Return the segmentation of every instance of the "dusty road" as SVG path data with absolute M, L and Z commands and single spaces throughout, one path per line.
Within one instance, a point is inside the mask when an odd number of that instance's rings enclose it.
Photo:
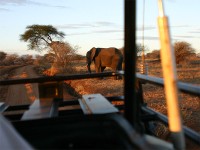
M 38 85 L 39 84 L 35 83 L 33 84 L 22 84 L 12 85 L 8 86 L 8 89 L 6 98 L 5 103 L 7 103 L 9 105 L 16 105 L 31 104 L 34 100 L 39 98 Z M 15 69 L 13 73 L 13 76 L 9 77 L 12 79 L 26 78 L 30 78 L 37 77 L 37 75 L 34 70 L 33 67 L 34 66 L 28 65 L 30 66 L 25 66 Z
M 1 97 L 0 101 L 3 102 L 4 102 L 8 105 L 24 105 L 33 103 L 34 100 L 39 99 L 39 94 L 38 83 L 31 83 L 33 84 L 27 83 L 29 84 L 22 84 L 10 85 L 5 88 L 6 87 L 2 87 L 0 88 L 1 92 Z M 27 65 L 29 66 L 25 66 L 17 68 L 12 71 L 13 76 L 9 76 L 9 79 L 16 79 L 27 78 L 31 78 L 38 77 L 37 73 L 35 72 L 34 67 L 33 65 Z M 78 98 L 71 95 L 68 93 L 68 89 L 64 88 L 63 92 L 63 96 L 64 100 L 71 100 L 76 99 Z M 3 98 L 4 97 L 6 98 Z

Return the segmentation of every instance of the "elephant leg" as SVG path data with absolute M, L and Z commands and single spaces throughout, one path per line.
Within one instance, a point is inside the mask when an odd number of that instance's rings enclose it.
M 119 59 L 116 70 L 119 71 L 123 70 L 122 69 L 123 57 L 119 58 Z M 118 80 L 122 79 L 122 75 L 120 75 L 116 77 L 118 78 L 116 79 L 120 79 Z
M 96 73 L 101 73 L 101 67 L 96 69 Z M 98 79 L 103 79 L 105 77 L 98 77 Z
M 101 71 L 100 69 L 101 74 L 105 69 L 107 67 L 100 67 Z M 104 79 L 104 77 L 100 77 L 100 79 Z
M 115 64 L 114 63 L 112 67 L 111 67 L 114 72 L 116 73 L 118 70 L 119 72 L 118 67 L 118 63 L 116 61 Z M 121 75 L 117 75 L 112 78 L 115 80 L 123 79 L 119 76 Z
M 95 61 L 95 69 L 96 73 L 100 73 L 101 72 L 101 68 L 100 59 L 98 56 L 97 59 L 96 57 L 94 63 Z
M 103 72 L 104 71 L 106 67 L 101 67 L 101 72 Z
M 96 73 L 100 73 L 101 71 L 101 67 L 97 67 L 99 66 L 95 67 Z
M 95 67 L 96 73 L 100 73 L 103 72 L 106 67 L 102 67 L 99 61 L 98 60 L 94 60 L 96 61 Z M 103 79 L 103 77 L 98 78 L 101 79 Z
M 113 65 L 111 66 L 112 70 L 112 71 L 116 73 L 117 69 L 117 65 Z M 119 78 L 117 76 L 113 76 L 113 79 L 116 80 Z

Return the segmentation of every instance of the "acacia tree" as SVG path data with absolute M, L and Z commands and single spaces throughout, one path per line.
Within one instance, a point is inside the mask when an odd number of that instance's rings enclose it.
M 51 69 L 54 68 L 56 68 L 56 70 L 61 70 L 65 69 L 70 65 L 69 62 L 69 55 L 70 55 L 76 51 L 71 47 L 69 43 L 62 42 L 62 38 L 63 39 L 65 35 L 63 32 L 59 32 L 56 28 L 50 25 L 30 25 L 32 26 L 27 26 L 26 29 L 25 33 L 20 35 L 20 40 L 24 41 L 29 43 L 28 47 L 32 50 L 40 51 L 44 50 L 48 50 L 49 56 L 53 57 L 54 62 L 50 62 L 48 63 L 52 63 Z
M 192 44 L 190 44 L 186 42 L 182 41 L 180 42 L 176 42 L 174 43 L 174 47 L 176 62 L 178 64 L 183 61 L 187 59 L 187 57 L 194 53 L 195 51 L 194 47 L 193 49 L 191 45 Z
M 75 57 L 76 49 L 72 47 L 69 43 L 65 42 L 65 43 L 60 42 L 56 41 L 58 42 L 52 42 L 51 47 L 53 49 L 50 49 L 49 54 L 49 58 L 54 58 L 54 63 L 55 61 L 54 67 L 59 68 L 60 68 L 60 72 L 61 70 L 62 72 L 67 69 L 69 72 L 72 68 L 71 67 L 72 65 L 71 64 Z M 60 66 L 62 67 L 59 67 Z
M 26 29 L 25 33 L 20 35 L 20 40 L 24 41 L 29 43 L 28 47 L 32 50 L 41 51 L 45 49 L 46 47 L 51 46 L 51 43 L 58 39 L 61 40 L 66 35 L 62 32 L 59 32 L 56 28 L 51 25 L 30 25 L 32 26 L 27 26 Z

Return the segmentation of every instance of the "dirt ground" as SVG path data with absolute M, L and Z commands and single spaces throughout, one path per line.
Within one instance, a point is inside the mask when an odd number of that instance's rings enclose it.
M 29 104 L 33 102 L 35 100 L 39 98 L 38 88 L 38 84 L 36 83 L 32 84 L 22 84 L 12 85 L 8 86 L 8 90 L 5 102 L 6 103 L 9 105 L 14 105 L 19 104 L 23 105 L 24 104 Z M 19 68 L 18 68 L 14 70 L 12 74 L 9 78 L 12 79 L 26 78 L 30 78 L 37 77 L 37 75 L 34 71 L 33 68 L 33 66 L 24 66 Z

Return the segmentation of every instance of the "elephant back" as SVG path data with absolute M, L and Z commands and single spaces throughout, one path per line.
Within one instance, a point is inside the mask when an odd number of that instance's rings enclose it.
M 103 48 L 100 50 L 104 51 L 102 53 L 108 56 L 113 56 L 117 53 L 115 53 L 115 48 Z

